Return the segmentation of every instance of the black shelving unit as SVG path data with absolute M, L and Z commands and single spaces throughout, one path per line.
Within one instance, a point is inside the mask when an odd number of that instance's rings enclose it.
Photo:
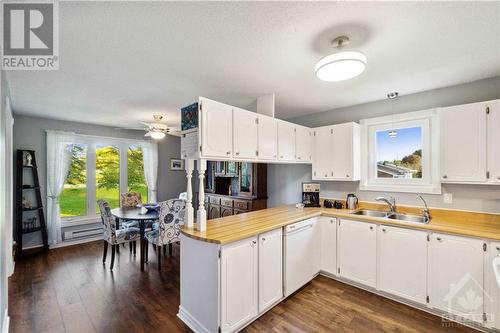
M 16 166 L 17 170 L 16 185 L 16 239 L 17 243 L 16 254 L 16 259 L 19 259 L 26 255 L 23 252 L 23 235 L 37 232 L 41 232 L 43 243 L 43 250 L 48 250 L 48 241 L 46 223 L 44 214 L 37 166 L 36 162 L 35 151 L 31 150 L 17 150 L 17 162 Z M 23 205 L 25 198 L 29 196 L 35 200 L 32 205 L 27 207 Z M 28 165 L 27 154 L 31 156 L 30 161 L 31 165 Z

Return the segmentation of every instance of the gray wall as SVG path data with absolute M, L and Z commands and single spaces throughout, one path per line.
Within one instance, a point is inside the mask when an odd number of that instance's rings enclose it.
M 386 115 L 392 113 L 401 113 L 427 109 L 436 107 L 456 105 L 496 99 L 500 99 L 500 77 L 496 77 L 460 85 L 399 97 L 392 110 L 386 100 L 373 102 L 294 118 L 288 120 L 295 123 L 311 127 L 317 127 Z M 500 213 L 500 186 L 476 185 L 442 185 L 443 193 L 453 193 L 453 204 L 444 204 L 442 195 L 423 195 L 430 206 L 466 210 Z M 272 207 L 277 205 L 294 203 L 300 201 L 301 182 L 311 180 L 311 168 L 299 165 L 270 165 L 268 167 L 268 205 Z M 355 193 L 361 200 L 372 201 L 379 195 L 393 195 L 400 204 L 416 205 L 420 204 L 415 195 L 408 193 L 395 193 L 368 191 L 359 191 L 359 182 L 334 182 L 322 181 L 321 186 L 321 196 L 327 198 L 344 198 L 347 193 Z
M 58 130 L 71 131 L 80 134 L 103 136 L 141 140 L 145 139 L 141 131 L 125 130 L 117 130 L 111 127 L 72 122 L 62 121 L 40 118 L 15 115 L 14 132 L 14 150 L 21 149 L 26 149 L 35 150 L 39 173 L 40 183 L 42 190 L 42 196 L 45 207 L 46 187 L 46 135 L 45 130 L 49 129 L 54 130 Z M 178 196 L 180 192 L 185 191 L 186 185 L 185 173 L 182 171 L 170 171 L 170 158 L 180 158 L 180 138 L 168 135 L 164 139 L 159 141 L 158 184 L 158 200 L 164 200 Z M 27 234 L 23 240 L 25 247 L 37 245 L 41 243 L 41 238 L 37 234 Z M 64 228 L 63 233 L 68 230 Z

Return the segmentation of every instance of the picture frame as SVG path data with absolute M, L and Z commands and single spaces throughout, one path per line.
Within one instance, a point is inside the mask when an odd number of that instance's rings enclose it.
M 170 170 L 179 171 L 183 171 L 184 169 L 184 160 L 180 159 L 170 159 Z

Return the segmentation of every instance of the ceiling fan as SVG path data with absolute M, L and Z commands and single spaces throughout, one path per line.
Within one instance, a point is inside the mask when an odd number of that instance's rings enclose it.
M 145 137 L 150 137 L 153 139 L 160 140 L 164 138 L 166 134 L 176 135 L 178 131 L 174 131 L 173 129 L 168 127 L 162 120 L 164 117 L 161 115 L 153 115 L 153 122 L 147 123 L 149 122 L 139 122 L 145 127 L 137 128 L 127 128 L 129 129 L 142 130 L 146 131 Z M 124 129 L 122 128 L 116 128 L 119 129 Z

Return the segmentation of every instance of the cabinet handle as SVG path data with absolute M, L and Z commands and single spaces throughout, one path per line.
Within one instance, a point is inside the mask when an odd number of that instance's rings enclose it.
M 266 239 L 264 236 L 262 239 L 263 243 Z
M 443 175 L 442 177 L 443 179 L 447 179 L 448 178 L 447 175 Z
M 251 246 L 254 247 L 256 243 L 255 239 L 253 242 L 252 240 Z
M 500 246 L 496 246 L 496 250 L 500 251 Z
M 387 231 L 384 227 L 382 230 L 384 233 L 387 232 Z
M 275 158 L 278 156 L 276 154 L 272 156 Z
M 283 155 L 280 155 L 280 158 L 283 158 Z
M 498 176 L 497 179 L 500 180 L 500 176 Z
M 334 220 L 332 219 L 330 221 L 332 225 L 334 222 Z
M 348 173 L 346 176 L 346 178 L 349 178 L 350 177 Z
M 442 238 L 438 237 L 436 239 L 441 242 L 442 242 Z
M 370 226 L 370 230 L 373 230 L 373 226 Z
M 328 177 L 327 173 L 326 175 L 325 173 L 325 177 Z
M 232 152 L 228 151 L 227 150 L 226 155 L 230 155 L 231 153 Z
M 296 158 L 300 160 L 302 158 L 299 156 Z
M 238 156 L 239 154 L 239 152 L 237 152 L 234 154 Z

